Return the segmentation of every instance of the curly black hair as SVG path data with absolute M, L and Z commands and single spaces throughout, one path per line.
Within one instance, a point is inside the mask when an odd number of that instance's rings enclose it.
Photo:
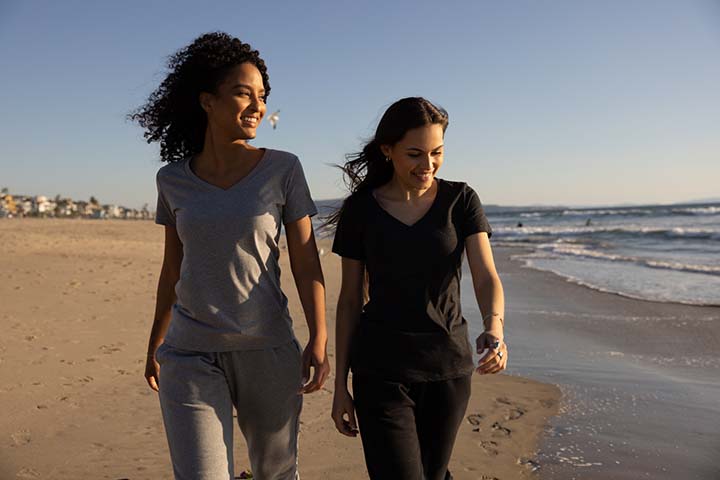
M 207 117 L 199 102 L 199 96 L 201 92 L 215 93 L 217 89 L 231 69 L 243 63 L 250 63 L 256 66 L 261 73 L 266 97 L 270 94 L 269 78 L 266 67 L 257 50 L 224 32 L 214 32 L 201 35 L 190 44 L 170 56 L 167 63 L 169 73 L 159 86 L 149 97 L 144 105 L 128 115 L 129 119 L 139 124 L 144 130 L 144 136 L 148 143 L 160 142 L 160 160 L 168 162 L 178 161 L 202 151 L 207 123 Z

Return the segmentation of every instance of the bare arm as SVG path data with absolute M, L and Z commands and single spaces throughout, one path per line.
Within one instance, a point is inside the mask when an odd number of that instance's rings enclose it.
M 163 263 L 158 283 L 155 314 L 148 345 L 145 375 L 147 381 L 151 388 L 158 391 L 159 371 L 159 366 L 155 360 L 154 355 L 156 350 L 163 341 L 170 322 L 171 309 L 176 300 L 175 287 L 179 278 L 183 254 L 183 247 L 178 236 L 176 228 L 171 226 L 165 226 L 165 238 Z
M 314 367 L 314 374 L 312 380 L 302 387 L 301 393 L 310 393 L 320 389 L 330 373 L 329 362 L 327 356 L 327 329 L 325 315 L 325 291 L 324 280 L 318 255 L 311 220 L 308 216 L 285 225 L 289 256 L 291 268 L 308 326 L 310 337 L 308 343 L 303 353 L 303 377 L 306 382 L 310 377 L 310 368 Z
M 352 436 L 357 436 L 357 424 L 355 418 L 353 401 L 348 391 L 347 382 L 350 364 L 349 356 L 351 341 L 361 314 L 363 303 L 365 268 L 363 262 L 347 258 L 342 258 L 342 284 L 337 307 L 336 322 L 336 374 L 332 416 L 338 430 L 345 435 Z
M 500 345 L 498 349 L 493 349 L 482 359 L 478 368 L 478 373 L 495 373 L 505 368 L 507 361 L 507 349 L 504 343 L 504 294 L 502 284 L 496 270 L 489 240 L 487 233 L 482 232 L 468 236 L 465 241 L 466 254 L 472 277 L 475 294 L 483 319 L 485 331 L 478 337 L 476 344 L 478 352 L 490 347 L 495 341 L 499 341 Z

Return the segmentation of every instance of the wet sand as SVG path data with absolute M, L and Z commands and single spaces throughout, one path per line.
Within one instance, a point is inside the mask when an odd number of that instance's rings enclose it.
M 543 440 L 539 457 L 543 479 L 680 479 L 717 480 L 720 476 L 720 309 L 641 301 L 601 292 L 571 283 L 556 275 L 524 268 L 522 262 L 510 258 L 520 250 L 495 248 L 495 256 L 505 289 L 508 307 L 506 333 L 511 352 L 509 373 L 559 385 L 563 393 L 560 415 L 552 419 L 550 433 Z M 465 317 L 477 319 L 477 308 L 468 300 L 470 292 L 469 276 L 465 275 L 463 288 Z
M 162 228 L 149 222 L 17 219 L 0 221 L 0 383 L 0 479 L 171 479 L 171 467 L 156 394 L 146 386 L 143 376 L 146 342 L 152 318 L 155 291 L 162 255 Z M 457 479 L 517 479 L 534 477 L 533 455 L 549 418 L 558 411 L 559 390 L 555 386 L 509 375 L 475 377 L 471 402 L 457 442 L 451 468 Z M 333 383 L 331 378 L 322 391 L 305 397 L 300 442 L 300 468 L 304 479 L 367 479 L 359 440 L 338 435 L 329 417 Z M 334 311 L 339 286 L 339 259 L 330 253 L 322 256 L 328 291 L 330 350 L 333 355 Z M 286 259 L 283 251 L 283 281 L 301 342 L 308 337 Z M 244 443 L 236 428 L 236 476 L 248 466 Z

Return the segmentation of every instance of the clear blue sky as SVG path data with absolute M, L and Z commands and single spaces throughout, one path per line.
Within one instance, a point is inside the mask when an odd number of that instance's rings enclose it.
M 301 156 L 314 197 L 321 199 L 344 195 L 339 171 L 327 166 L 360 147 L 387 106 L 400 97 L 420 94 L 445 107 L 451 113 L 442 178 L 468 181 L 487 204 L 561 204 L 580 205 L 669 202 L 720 196 L 720 3 L 716 0 L 501 1 L 415 1 L 211 2 L 143 1 L 105 2 L 0 0 L 0 185 L 18 193 L 89 197 L 133 207 L 155 203 L 154 174 L 159 166 L 156 147 L 144 144 L 139 127 L 126 121 L 125 114 L 142 103 L 164 76 L 166 57 L 203 32 L 224 30 L 257 47 L 268 64 L 272 88 L 269 108 L 282 110 L 277 131 L 263 124 L 254 144 L 292 151 Z

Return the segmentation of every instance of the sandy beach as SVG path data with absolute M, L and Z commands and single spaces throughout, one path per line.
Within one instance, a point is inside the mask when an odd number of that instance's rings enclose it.
M 144 358 L 162 252 L 162 228 L 148 221 L 0 220 L 0 329 L 0 403 L 4 408 L 0 423 L 0 479 L 171 479 L 171 467 L 156 394 L 146 386 L 143 376 Z M 535 477 L 533 457 L 551 417 L 558 412 L 560 392 L 555 386 L 514 375 L 475 377 L 471 402 L 455 448 L 451 469 L 457 479 L 519 479 Z M 300 444 L 300 469 L 304 479 L 367 479 L 359 439 L 346 438 L 336 432 L 329 416 L 332 393 L 332 378 L 322 391 L 305 397 Z M 329 355 L 333 356 L 334 312 L 339 286 L 339 259 L 331 253 L 321 256 L 326 280 L 330 336 Z M 289 298 L 298 338 L 303 342 L 308 334 L 284 254 L 283 286 Z M 236 430 L 236 475 L 249 467 L 242 438 Z M 321 246 L 327 253 L 329 245 L 326 239 Z

